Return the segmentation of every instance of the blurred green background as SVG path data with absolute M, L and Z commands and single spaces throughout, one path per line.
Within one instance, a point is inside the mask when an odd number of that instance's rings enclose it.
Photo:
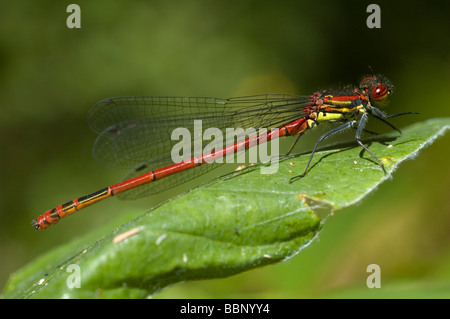
M 397 88 L 387 113 L 410 111 L 420 112 L 419 116 L 407 116 L 391 121 L 399 127 L 430 118 L 450 115 L 448 92 L 450 81 L 450 23 L 448 17 L 450 1 L 376 1 L 381 8 L 381 29 L 369 29 L 366 25 L 368 1 L 75 1 L 81 8 L 81 29 L 68 29 L 66 25 L 68 1 L 1 1 L 0 22 L 0 288 L 6 283 L 9 274 L 58 244 L 67 242 L 126 212 L 137 215 L 198 182 L 173 191 L 131 202 L 111 199 L 73 216 L 53 228 L 40 232 L 33 231 L 29 221 L 52 207 L 119 181 L 125 172 L 99 166 L 90 155 L 95 135 L 87 128 L 86 117 L 90 107 L 98 101 L 111 96 L 134 95 L 210 96 L 227 97 L 261 93 L 284 93 L 305 94 L 342 84 L 357 83 L 361 76 L 373 70 L 389 77 Z M 339 212 L 327 221 L 317 241 L 288 261 L 224 279 L 184 283 L 163 291 L 157 298 L 216 298 L 254 297 L 287 298 L 332 297 L 450 297 L 450 204 L 449 135 L 424 150 L 415 160 L 404 162 L 394 176 L 356 206 Z M 367 266 L 373 262 L 381 266 L 381 289 L 366 288 Z

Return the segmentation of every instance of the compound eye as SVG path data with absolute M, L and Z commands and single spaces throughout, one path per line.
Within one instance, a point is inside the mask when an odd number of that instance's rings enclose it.
M 384 85 L 383 84 L 379 84 L 374 87 L 374 88 L 371 95 L 372 99 L 378 102 L 382 102 L 383 101 L 387 98 L 390 93 L 389 89 Z

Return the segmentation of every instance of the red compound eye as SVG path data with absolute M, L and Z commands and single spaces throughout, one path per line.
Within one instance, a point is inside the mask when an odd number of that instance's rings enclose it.
M 378 102 L 384 101 L 388 96 L 390 93 L 388 89 L 385 85 L 381 84 L 379 84 L 374 87 L 374 88 L 371 95 L 372 99 Z

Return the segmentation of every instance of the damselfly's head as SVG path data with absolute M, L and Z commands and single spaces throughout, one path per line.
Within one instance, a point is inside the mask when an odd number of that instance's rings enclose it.
M 372 75 L 364 78 L 361 82 L 359 88 L 360 92 L 364 92 L 369 98 L 372 103 L 376 105 L 383 105 L 387 104 L 389 96 L 393 93 L 393 86 L 388 79 L 384 77 L 379 75 L 375 76 L 376 75 Z

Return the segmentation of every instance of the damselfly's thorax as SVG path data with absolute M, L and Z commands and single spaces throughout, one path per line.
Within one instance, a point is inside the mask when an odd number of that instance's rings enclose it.
M 363 104 L 360 94 L 352 91 L 333 91 L 325 90 L 327 91 L 316 92 L 315 97 L 316 112 L 322 114 L 325 118 L 329 114 L 339 114 L 345 116 L 349 114 L 358 113 Z

